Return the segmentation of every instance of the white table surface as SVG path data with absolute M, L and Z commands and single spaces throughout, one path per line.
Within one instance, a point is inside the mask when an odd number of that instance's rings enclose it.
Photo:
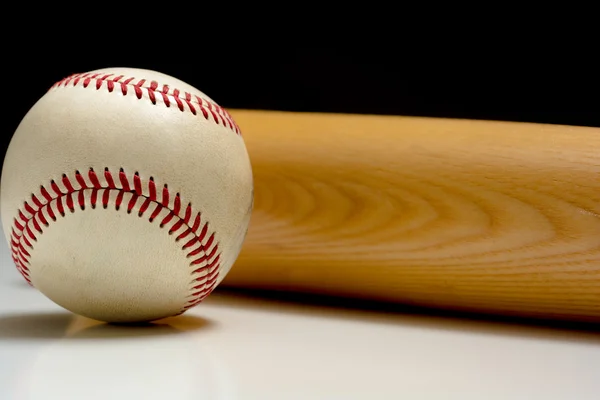
M 556 399 L 575 400 L 600 399 L 600 332 L 533 326 L 397 312 L 390 313 L 270 300 L 225 293 L 218 290 L 201 305 L 183 316 L 162 321 L 154 327 L 117 327 L 75 316 L 57 306 L 25 283 L 12 265 L 6 245 L 3 240 L 0 249 L 0 400 L 90 399 L 165 400 L 235 399 L 280 400 L 295 399 L 368 400 L 391 399 L 472 399 L 483 400 Z

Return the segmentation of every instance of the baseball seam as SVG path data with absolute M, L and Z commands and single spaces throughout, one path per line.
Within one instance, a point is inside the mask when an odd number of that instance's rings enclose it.
M 180 192 L 173 195 L 165 183 L 160 191 L 152 176 L 144 183 L 137 170 L 130 178 L 122 167 L 117 176 L 107 168 L 99 175 L 93 168 L 89 168 L 87 175 L 75 170 L 75 180 L 63 173 L 61 182 L 62 187 L 53 179 L 48 187 L 41 186 L 38 195 L 31 193 L 31 202 L 25 201 L 23 207 L 18 210 L 18 216 L 14 218 L 11 235 L 11 248 L 13 261 L 21 274 L 29 284 L 33 286 L 30 278 L 29 261 L 34 244 L 43 233 L 43 227 L 47 227 L 59 217 L 65 217 L 67 212 L 74 213 L 78 207 L 83 211 L 88 205 L 94 210 L 99 203 L 105 209 L 113 205 L 116 212 L 123 208 L 130 214 L 139 205 L 138 217 L 142 217 L 150 211 L 149 224 L 160 219 L 159 228 L 168 228 L 168 235 L 176 235 L 175 241 L 183 243 L 181 250 L 185 252 L 192 269 L 190 286 L 186 302 L 183 306 L 181 312 L 197 305 L 211 293 L 215 287 L 219 274 L 221 255 L 219 251 L 219 244 L 207 221 L 203 221 L 201 213 L 194 211 L 191 203 L 182 208 Z
M 242 131 L 227 111 L 217 104 L 187 92 L 161 84 L 153 80 L 140 79 L 107 73 L 84 73 L 69 76 L 55 83 L 50 90 L 62 87 L 79 87 L 99 90 L 104 87 L 110 93 L 120 93 L 124 96 L 133 94 L 140 100 L 145 97 L 155 106 L 161 100 L 165 107 L 170 107 L 174 104 L 181 112 L 189 111 L 194 115 L 201 115 L 207 120 L 228 128 L 240 136 Z

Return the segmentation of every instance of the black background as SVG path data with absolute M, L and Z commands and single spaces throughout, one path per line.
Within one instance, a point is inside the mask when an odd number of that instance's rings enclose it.
M 101 57 L 82 60 L 79 54 L 63 55 L 59 57 L 16 58 L 5 67 L 2 139 L 2 156 L 16 127 L 27 111 L 53 83 L 73 73 L 108 67 L 125 67 L 148 68 L 172 75 L 193 85 L 226 108 L 404 115 L 501 120 L 600 127 L 599 69 L 574 55 L 569 55 L 568 64 L 558 62 L 560 54 L 553 53 L 524 57 L 523 54 L 499 53 L 494 57 L 480 58 L 476 57 L 462 58 L 458 55 L 442 55 L 423 58 L 413 54 L 404 58 L 400 52 L 375 51 L 371 53 L 362 52 L 303 48 L 299 49 L 270 48 L 262 51 L 253 50 L 250 56 L 204 52 L 198 54 L 198 58 L 179 61 L 170 56 L 167 62 L 157 62 L 158 56 L 119 58 Z

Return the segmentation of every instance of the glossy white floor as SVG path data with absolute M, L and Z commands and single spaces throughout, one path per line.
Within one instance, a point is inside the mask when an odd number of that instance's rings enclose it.
M 418 399 L 502 400 L 535 399 L 595 400 L 600 398 L 600 333 L 440 317 L 341 309 L 330 306 L 305 305 L 256 299 L 217 292 L 191 313 L 159 323 L 155 327 L 134 328 L 114 327 L 71 315 L 25 284 L 12 265 L 6 245 L 2 241 L 0 254 L 0 400 L 36 400 L 141 399 L 145 400 L 230 399 L 284 400 L 307 399 L 345 400 Z

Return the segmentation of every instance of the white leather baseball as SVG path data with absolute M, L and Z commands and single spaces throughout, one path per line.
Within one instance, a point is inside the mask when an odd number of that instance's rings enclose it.
M 1 213 L 3 228 L 17 267 L 26 280 L 57 304 L 77 314 L 107 322 L 130 322 L 149 321 L 180 314 L 202 301 L 224 278 L 239 254 L 249 222 L 253 201 L 253 181 L 250 161 L 240 130 L 228 113 L 199 90 L 173 77 L 153 71 L 127 68 L 110 68 L 74 75 L 55 84 L 27 113 L 14 134 L 5 157 L 1 181 Z

